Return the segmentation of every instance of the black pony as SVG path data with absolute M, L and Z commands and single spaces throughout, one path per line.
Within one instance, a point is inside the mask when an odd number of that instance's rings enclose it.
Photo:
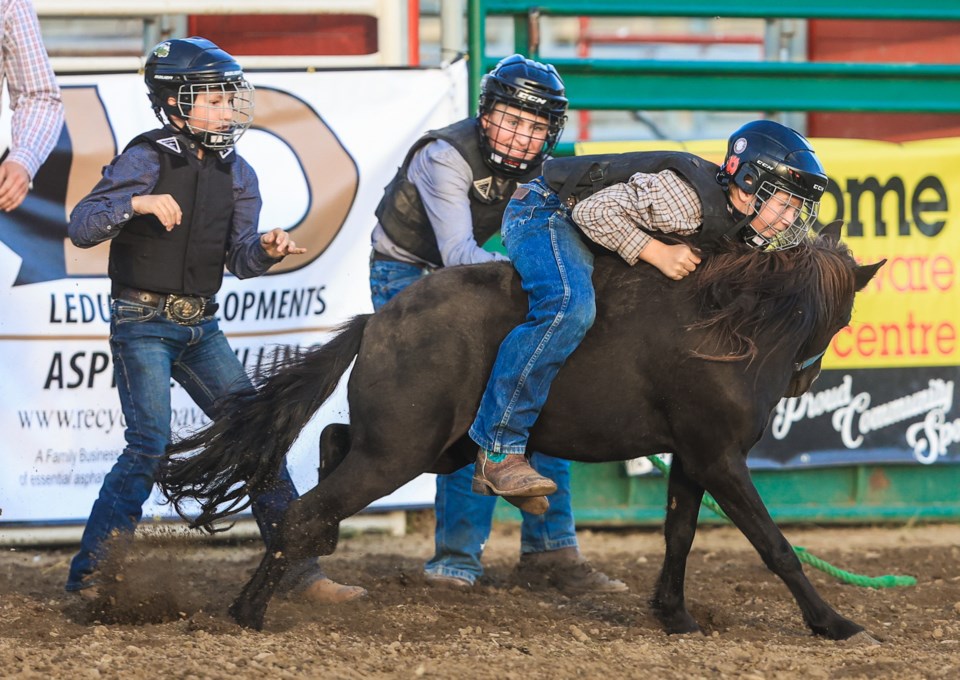
M 832 609 L 813 589 L 791 547 L 768 514 L 750 478 L 745 460 L 780 398 L 804 393 L 819 373 L 820 358 L 834 334 L 850 321 L 855 297 L 883 263 L 861 267 L 836 239 L 820 236 L 790 250 L 763 254 L 732 243 L 709 255 L 692 275 L 676 283 L 645 264 L 629 267 L 613 256 L 596 258 L 597 317 L 595 325 L 559 373 L 530 439 L 530 449 L 581 462 L 619 461 L 666 451 L 674 452 L 665 525 L 666 555 L 651 604 L 668 633 L 699 630 L 684 602 L 685 570 L 704 490 L 711 494 L 759 553 L 766 565 L 788 585 L 813 633 L 842 640 L 864 630 Z M 320 483 L 289 508 L 280 537 L 229 610 L 239 624 L 259 629 L 273 591 L 291 559 L 334 552 L 340 522 L 424 472 L 450 472 L 472 462 L 478 447 L 466 436 L 502 338 L 526 317 L 527 298 L 509 263 L 444 268 L 411 286 L 376 314 L 355 317 L 328 343 L 285 366 L 262 383 L 259 393 L 235 399 L 222 419 L 169 449 L 171 454 L 201 449 L 196 455 L 170 457 L 161 473 L 161 489 L 178 508 L 184 500 L 199 499 L 202 511 L 192 524 L 212 530 L 212 523 L 247 506 L 247 494 L 267 490 L 292 443 L 356 357 L 348 388 L 351 425 L 329 425 L 321 436 L 326 470 Z

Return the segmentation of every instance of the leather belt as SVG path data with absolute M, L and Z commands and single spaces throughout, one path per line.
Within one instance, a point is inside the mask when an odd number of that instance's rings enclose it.
M 401 262 L 402 261 L 379 252 L 380 251 L 372 250 L 371 259 L 373 261 Z
M 401 260 L 379 252 L 375 250 L 371 250 L 371 261 L 376 261 L 393 262 L 418 267 L 427 271 L 437 268 L 430 265 L 419 263 L 410 262 L 405 260 Z
M 170 294 L 164 294 L 133 288 L 122 288 L 115 293 L 115 298 L 159 308 L 166 317 L 175 322 L 182 325 L 194 325 L 200 322 L 203 318 L 212 316 L 218 308 L 213 296 L 207 297 L 190 295 Z

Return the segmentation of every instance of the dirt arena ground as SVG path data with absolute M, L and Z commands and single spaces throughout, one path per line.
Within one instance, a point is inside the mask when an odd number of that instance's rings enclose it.
M 432 551 L 432 526 L 428 515 L 414 515 L 412 531 L 403 539 L 370 533 L 343 539 L 337 553 L 324 561 L 331 577 L 368 587 L 370 596 L 341 607 L 310 607 L 296 602 L 274 601 L 263 633 L 240 630 L 226 615 L 227 606 L 260 557 L 256 543 L 139 542 L 116 603 L 94 607 L 61 591 L 71 549 L 19 549 L 0 552 L 0 677 L 31 678 L 501 678 L 743 678 L 960 678 L 960 527 L 954 525 L 884 528 L 786 528 L 789 539 L 839 567 L 864 574 L 909 573 L 920 580 L 916 587 L 874 591 L 846 585 L 807 567 L 815 586 L 841 612 L 863 624 L 881 645 L 839 643 L 811 637 L 785 587 L 763 567 L 757 555 L 735 529 L 702 528 L 689 563 L 688 602 L 705 635 L 666 636 L 645 606 L 660 565 L 662 538 L 657 530 L 580 531 L 582 550 L 592 562 L 630 585 L 630 594 L 569 599 L 555 591 L 529 592 L 514 585 L 511 574 L 520 541 L 516 527 L 498 525 L 485 555 L 487 573 L 481 585 L 469 593 L 427 587 L 420 574 L 422 562 Z

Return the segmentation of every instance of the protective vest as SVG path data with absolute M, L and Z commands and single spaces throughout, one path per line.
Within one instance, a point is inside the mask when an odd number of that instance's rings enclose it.
M 113 283 L 114 293 L 121 287 L 131 287 L 155 292 L 206 296 L 215 295 L 222 283 L 229 231 L 234 209 L 232 164 L 236 155 L 232 149 L 222 154 L 206 150 L 202 161 L 191 152 L 189 139 L 163 128 L 139 135 L 128 144 L 125 150 L 139 144 L 151 144 L 160 154 L 159 178 L 153 194 L 171 194 L 182 210 L 182 223 L 168 232 L 154 215 L 138 215 L 129 220 L 111 243 L 108 271 Z
M 407 177 L 408 168 L 415 153 L 429 142 L 440 139 L 450 143 L 469 164 L 472 172 L 472 184 L 469 195 L 475 241 L 482 245 L 499 230 L 505 208 L 518 183 L 532 180 L 540 174 L 539 166 L 523 177 L 513 180 L 498 178 L 484 162 L 479 143 L 477 118 L 468 118 L 441 129 L 430 131 L 418 140 L 409 151 L 394 178 L 387 186 L 375 213 L 386 234 L 396 245 L 426 262 L 439 267 L 443 264 L 436 238 L 416 187 Z
M 665 170 L 672 170 L 689 183 L 697 193 L 702 203 L 703 222 L 697 241 L 699 245 L 713 244 L 725 236 L 732 236 L 740 227 L 740 221 L 729 211 L 727 194 L 717 181 L 718 166 L 690 153 L 680 152 L 653 151 L 616 154 L 602 154 L 550 159 L 543 164 L 543 175 L 548 184 L 566 204 L 570 206 L 606 187 L 629 180 L 632 175 L 639 172 L 653 174 Z

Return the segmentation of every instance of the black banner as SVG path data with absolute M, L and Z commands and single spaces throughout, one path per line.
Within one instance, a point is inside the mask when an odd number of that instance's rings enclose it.
M 751 468 L 893 463 L 929 464 L 960 462 L 960 452 L 955 445 L 960 439 L 960 416 L 954 406 L 954 386 L 960 376 L 960 367 L 944 367 L 847 370 L 825 370 L 808 392 L 800 397 L 782 400 L 772 415 L 765 434 L 750 453 Z

